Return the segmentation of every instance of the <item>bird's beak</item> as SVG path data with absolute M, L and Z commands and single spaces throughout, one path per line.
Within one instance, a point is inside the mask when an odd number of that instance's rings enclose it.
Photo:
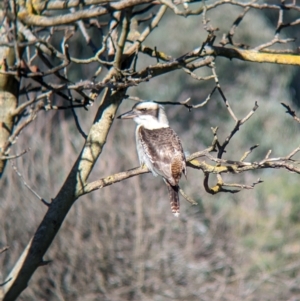
M 129 111 L 125 113 L 124 113 L 117 117 L 119 119 L 131 119 L 136 117 L 138 115 L 132 110 L 130 111 Z

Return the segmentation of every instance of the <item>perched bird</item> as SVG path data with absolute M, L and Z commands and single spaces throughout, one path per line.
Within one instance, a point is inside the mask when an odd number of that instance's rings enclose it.
M 146 165 L 153 174 L 155 176 L 159 175 L 162 176 L 168 188 L 170 199 L 172 213 L 176 216 L 179 216 L 179 188 L 178 184 L 182 174 L 186 174 L 186 161 L 181 142 L 174 130 L 169 127 L 169 123 L 163 106 L 151 101 L 137 103 L 133 106 L 132 110 L 121 115 L 117 118 L 126 119 L 133 119 L 137 123 L 136 134 L 136 145 L 140 163 L 142 165 Z

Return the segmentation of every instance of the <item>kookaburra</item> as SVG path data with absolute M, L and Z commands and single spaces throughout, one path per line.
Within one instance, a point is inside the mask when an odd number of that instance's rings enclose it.
M 170 199 L 172 213 L 177 217 L 179 214 L 179 188 L 178 184 L 183 172 L 186 176 L 186 161 L 181 142 L 174 130 L 169 127 L 169 123 L 163 106 L 151 101 L 138 103 L 133 106 L 132 110 L 121 115 L 117 118 L 128 119 L 133 119 L 137 123 L 136 134 L 136 144 L 139 160 L 141 165 L 146 165 L 153 174 L 155 176 L 159 175 L 162 176 L 168 188 Z

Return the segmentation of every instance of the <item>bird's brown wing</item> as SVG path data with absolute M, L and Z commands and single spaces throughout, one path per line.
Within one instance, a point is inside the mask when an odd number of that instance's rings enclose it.
M 177 185 L 182 173 L 185 173 L 186 167 L 185 158 L 182 146 L 179 138 L 172 128 L 163 128 L 151 130 L 145 129 L 144 127 L 140 127 L 139 132 L 139 136 L 143 149 L 153 166 L 154 171 L 165 178 L 169 183 L 173 186 Z

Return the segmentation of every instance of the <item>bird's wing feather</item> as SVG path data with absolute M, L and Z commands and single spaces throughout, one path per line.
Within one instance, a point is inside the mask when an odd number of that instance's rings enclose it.
M 151 169 L 165 178 L 172 185 L 177 185 L 182 173 L 185 172 L 185 158 L 182 146 L 179 138 L 175 132 L 170 127 L 151 130 L 146 129 L 141 126 L 138 132 L 142 147 L 152 166 L 147 167 Z

